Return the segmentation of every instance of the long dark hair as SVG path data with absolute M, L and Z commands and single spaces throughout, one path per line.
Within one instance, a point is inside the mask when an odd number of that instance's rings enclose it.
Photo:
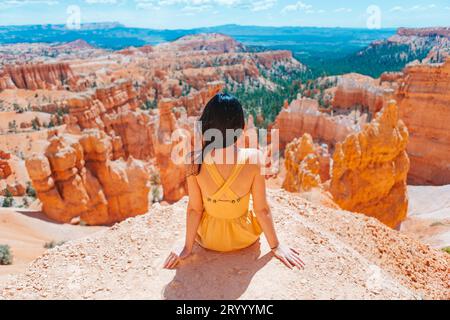
M 212 97 L 206 105 L 201 116 L 200 116 L 199 121 L 201 124 L 202 142 L 203 142 L 201 152 L 196 152 L 191 156 L 192 162 L 192 168 L 187 174 L 197 175 L 200 171 L 204 156 L 208 146 L 216 141 L 213 139 L 205 142 L 205 132 L 210 129 L 216 129 L 222 134 L 223 140 L 222 148 L 225 148 L 235 143 L 245 126 L 245 121 L 244 112 L 241 104 L 236 97 L 226 93 L 219 93 Z M 239 130 L 233 139 L 227 139 L 227 130 Z

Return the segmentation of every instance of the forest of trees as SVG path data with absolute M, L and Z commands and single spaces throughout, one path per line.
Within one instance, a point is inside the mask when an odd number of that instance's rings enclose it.
M 407 63 L 416 60 L 421 60 L 426 57 L 431 48 L 427 46 L 419 47 L 413 50 L 409 45 L 389 43 L 388 42 L 370 46 L 365 49 L 343 57 L 335 58 L 331 55 L 320 56 L 307 61 L 308 65 L 316 76 L 321 75 L 338 75 L 353 72 L 359 73 L 377 78 L 384 72 L 389 71 L 401 71 Z

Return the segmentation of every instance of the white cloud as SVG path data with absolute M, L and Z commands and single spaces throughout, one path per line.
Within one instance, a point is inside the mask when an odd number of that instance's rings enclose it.
M 117 0 L 85 0 L 86 3 L 91 4 L 116 4 L 117 2 Z
M 0 6 L 8 7 L 9 6 L 11 7 L 16 6 L 20 6 L 32 4 L 37 4 L 54 5 L 59 4 L 59 0 L 0 0 Z
M 85 0 L 83 1 L 87 3 L 88 4 L 116 4 L 119 2 L 116 0 Z
M 415 12 L 428 10 L 437 8 L 437 5 L 435 4 L 431 4 L 427 5 L 414 5 L 410 7 L 396 6 L 393 7 L 388 11 L 393 12 Z
M 191 13 L 196 12 L 201 12 L 214 7 L 220 6 L 227 7 L 234 7 L 243 9 L 247 9 L 253 11 L 262 11 L 267 10 L 272 7 L 277 3 L 277 0 L 133 0 L 136 4 L 137 8 L 148 9 L 158 8 L 172 6 L 183 6 L 182 11 Z
M 401 6 L 395 6 L 393 7 L 388 11 L 393 12 L 402 11 L 405 9 Z
M 350 8 L 340 7 L 342 8 L 338 8 L 334 10 L 334 12 L 339 13 L 344 12 L 348 13 L 352 12 L 352 9 Z
M 276 4 L 277 0 L 260 0 L 256 1 L 252 1 L 251 4 L 252 2 L 251 10 L 256 12 L 257 11 L 262 11 L 267 10 L 271 8 Z
M 158 10 L 161 8 L 158 4 L 158 1 L 152 0 L 135 0 L 137 9 L 150 10 Z
M 312 10 L 313 6 L 309 4 L 307 4 L 301 1 L 296 2 L 298 3 L 288 5 L 283 8 L 282 11 L 283 12 L 302 11 L 308 11 Z
M 205 11 L 212 8 L 210 5 L 206 5 L 194 6 L 188 5 L 182 8 L 183 13 L 184 12 L 191 13 L 197 13 Z

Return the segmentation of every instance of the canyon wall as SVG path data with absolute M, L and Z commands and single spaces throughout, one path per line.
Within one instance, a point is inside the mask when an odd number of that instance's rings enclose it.
M 396 98 L 399 105 L 400 117 L 408 128 L 410 135 L 410 141 L 408 145 L 408 152 L 411 162 L 411 168 L 409 174 L 409 182 L 413 184 L 425 184 L 442 185 L 450 183 L 450 132 L 449 128 L 450 118 L 450 58 L 446 63 L 441 65 L 412 65 L 404 68 L 404 76 L 397 93 Z
M 35 64 L 13 65 L 4 67 L 0 72 L 0 90 L 9 89 L 23 89 L 34 90 L 38 89 L 61 90 L 67 87 L 73 90 L 77 89 L 78 85 L 78 77 L 74 75 L 74 74 L 68 63 L 53 63 L 51 64 Z
M 394 101 L 390 101 L 387 106 L 380 111 L 372 122 L 364 127 L 361 132 L 351 134 L 341 143 L 337 143 L 333 158 L 331 184 L 330 191 L 335 201 L 341 208 L 354 212 L 359 212 L 376 218 L 392 228 L 398 227 L 402 220 L 406 217 L 408 202 L 406 181 L 409 168 L 409 160 L 406 151 L 408 140 L 408 130 L 404 124 L 399 118 L 398 108 Z
M 113 160 L 113 145 L 110 137 L 103 132 L 96 129 L 84 131 L 81 136 L 62 135 L 49 137 L 49 144 L 44 155 L 36 154 L 26 160 L 26 166 L 33 185 L 42 204 L 42 211 L 50 218 L 56 221 L 67 223 L 78 217 L 85 223 L 92 225 L 110 224 L 148 211 L 149 171 L 142 162 L 129 157 L 127 161 L 121 160 Z

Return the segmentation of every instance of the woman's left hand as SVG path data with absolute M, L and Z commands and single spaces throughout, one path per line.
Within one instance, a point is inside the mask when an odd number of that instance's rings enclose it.
M 190 250 L 185 247 L 184 247 L 180 250 L 175 250 L 171 251 L 164 264 L 164 268 L 168 269 L 172 269 L 175 268 L 178 263 L 182 260 L 186 258 L 191 254 L 191 250 Z

